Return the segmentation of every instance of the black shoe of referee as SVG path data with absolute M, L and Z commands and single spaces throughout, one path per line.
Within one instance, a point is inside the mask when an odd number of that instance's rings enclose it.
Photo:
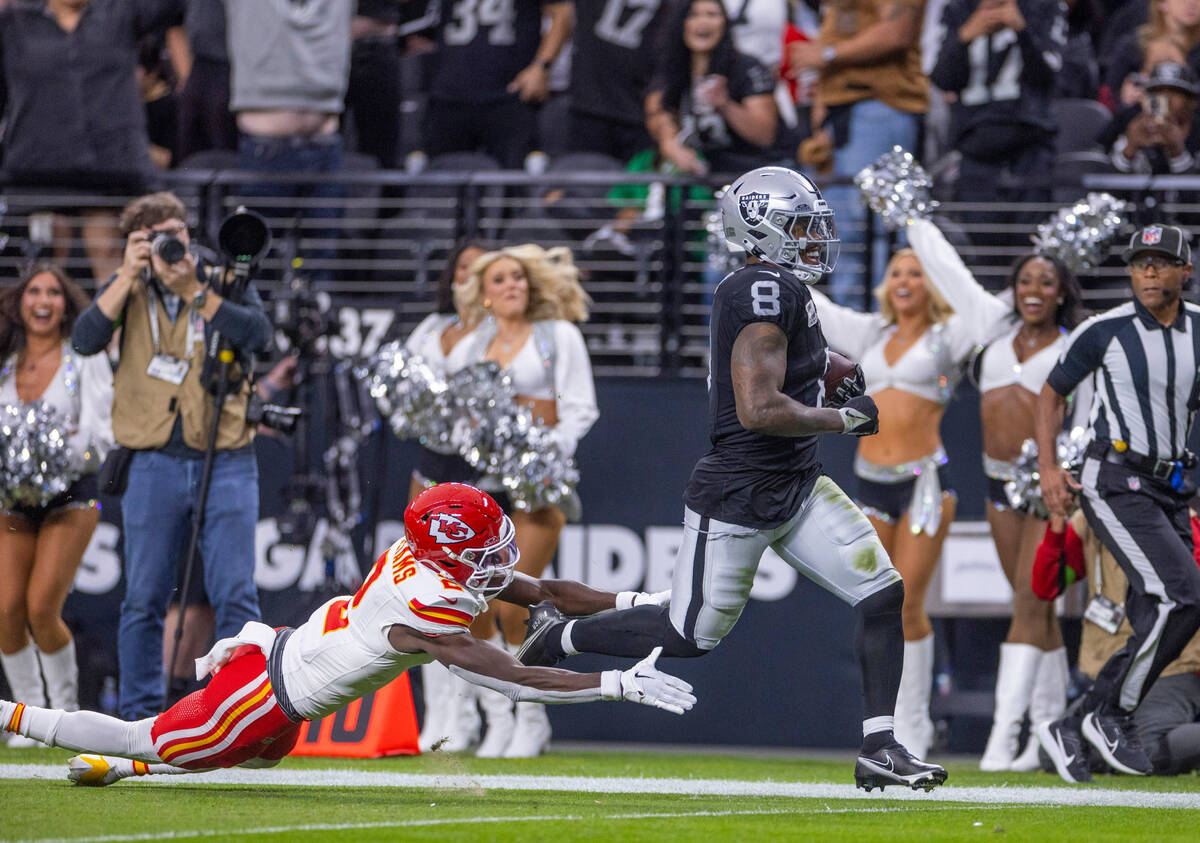
M 869 792 L 877 786 L 882 791 L 889 785 L 900 785 L 909 787 L 914 790 L 923 789 L 927 792 L 946 781 L 948 772 L 942 767 L 916 758 L 887 732 L 877 746 L 873 746 L 872 735 L 865 740 L 855 765 L 855 785 Z
M 1085 715 L 1081 725 L 1082 735 L 1113 770 L 1130 775 L 1151 775 L 1153 767 L 1140 741 L 1132 721 L 1132 715 L 1122 711 L 1104 707 Z
M 1091 783 L 1093 779 L 1088 767 L 1087 755 L 1078 720 L 1072 714 L 1055 721 L 1044 722 L 1036 725 L 1034 732 L 1043 751 L 1048 755 L 1060 777 L 1069 783 Z

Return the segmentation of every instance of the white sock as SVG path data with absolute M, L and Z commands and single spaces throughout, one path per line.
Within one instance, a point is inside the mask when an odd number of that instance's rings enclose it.
M 4 731 L 14 731 L 49 745 L 80 752 L 107 755 L 157 762 L 161 760 L 154 749 L 150 733 L 155 718 L 149 718 L 131 723 L 103 714 L 88 711 L 68 712 L 5 702 L 0 704 Z
M 872 734 L 894 730 L 894 716 L 879 716 L 863 720 L 863 734 L 864 738 Z
M 571 635 L 576 620 L 570 620 L 565 626 L 561 635 L 560 645 L 565 655 L 569 656 L 574 655 L 580 652 L 574 647 Z

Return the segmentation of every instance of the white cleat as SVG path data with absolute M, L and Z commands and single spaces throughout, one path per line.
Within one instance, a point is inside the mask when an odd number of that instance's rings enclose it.
M 105 756 L 81 754 L 70 758 L 68 762 L 69 767 L 68 778 L 77 785 L 81 786 L 100 787 L 109 785 L 116 782 L 125 777 L 118 769 L 118 760 L 106 758 Z

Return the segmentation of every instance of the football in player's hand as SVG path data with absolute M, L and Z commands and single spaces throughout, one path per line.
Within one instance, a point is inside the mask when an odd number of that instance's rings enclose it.
M 837 352 L 827 348 L 828 365 L 824 380 L 825 384 L 825 406 L 837 408 L 850 398 L 865 392 L 865 384 L 862 379 L 861 369 L 852 360 Z

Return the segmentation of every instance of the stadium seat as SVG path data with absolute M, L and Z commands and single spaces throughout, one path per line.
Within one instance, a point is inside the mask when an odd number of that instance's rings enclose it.
M 1059 154 L 1078 151 L 1096 149 L 1098 136 L 1112 120 L 1112 113 L 1097 101 L 1088 99 L 1063 98 L 1054 100 L 1051 109 L 1058 127 L 1058 132 L 1055 143 L 1056 150 Z

